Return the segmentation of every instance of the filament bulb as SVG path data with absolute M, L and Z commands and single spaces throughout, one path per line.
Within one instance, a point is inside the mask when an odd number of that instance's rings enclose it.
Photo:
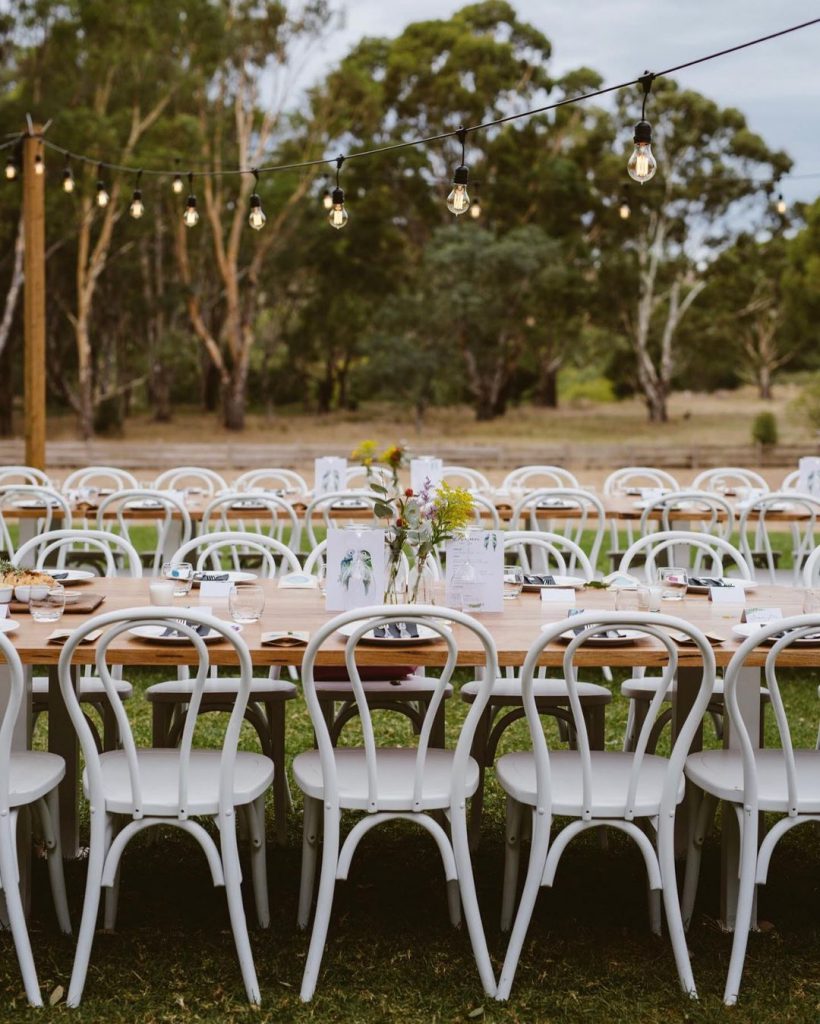
M 109 204 L 110 196 L 103 181 L 99 180 L 96 187 L 96 203 L 98 207 L 105 208 Z
M 181 194 L 184 187 L 182 178 L 180 174 L 176 174 L 173 179 L 172 184 L 172 189 L 173 193 L 177 194 Z
M 34 162 L 34 172 L 39 175 L 43 175 L 45 172 L 45 165 L 44 160 L 42 155 L 38 153 L 35 155 Z
M 325 209 L 329 211 L 333 206 L 333 201 L 330 190 L 325 190 L 322 198 L 322 202 Z
M 331 205 L 328 217 L 328 221 L 333 228 L 340 229 L 344 227 L 348 222 L 349 217 L 344 205 L 344 192 L 338 185 L 333 191 L 331 198 Z
M 13 158 L 9 158 L 6 163 L 5 168 L 5 176 L 6 180 L 15 180 L 17 176 L 17 167 Z
M 66 168 L 63 173 L 63 179 L 62 186 L 65 193 L 70 194 L 74 192 L 75 188 L 75 180 L 70 168 Z
M 250 227 L 255 230 L 261 230 L 264 226 L 266 222 L 266 217 L 262 209 L 261 200 L 257 193 L 253 193 L 250 198 L 250 210 L 248 220 Z
M 466 187 L 469 179 L 469 172 L 467 167 L 463 164 L 455 169 L 453 181 L 453 187 L 447 198 L 447 206 L 450 212 L 458 216 L 464 213 L 469 209 L 471 204 L 468 192 Z
M 129 209 L 130 216 L 134 219 L 141 219 L 145 211 L 144 204 L 142 200 L 142 192 L 137 188 L 133 193 L 132 200 Z
M 197 204 L 196 197 L 192 194 L 187 197 L 185 212 L 183 214 L 183 221 L 186 227 L 191 228 L 197 225 L 199 221 L 199 214 L 197 208 Z

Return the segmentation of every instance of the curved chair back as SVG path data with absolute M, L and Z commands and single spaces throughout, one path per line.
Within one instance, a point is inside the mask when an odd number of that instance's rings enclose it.
M 8 686 L 2 711 L 0 730 L 0 813 L 8 815 L 10 808 L 10 762 L 15 733 L 18 723 L 24 692 L 24 669 L 19 655 L 9 636 L 0 632 L 0 655 L 5 663 Z
M 164 491 L 133 489 L 117 492 L 102 499 L 97 512 L 97 529 L 113 532 L 115 526 L 119 528 L 120 534 L 133 544 L 129 527 L 135 520 L 152 521 L 156 530 L 156 543 L 151 558 L 152 572 L 159 573 L 171 533 L 178 521 L 181 525 L 180 533 L 183 543 L 191 537 L 192 525 L 189 513 L 182 499 Z M 114 520 L 107 516 L 110 509 L 114 514 Z
M 686 567 L 697 566 L 700 572 L 704 560 L 712 566 L 704 570 L 713 576 L 724 576 L 726 560 L 732 562 L 741 579 L 750 581 L 752 577 L 751 568 L 738 549 L 722 538 L 689 531 L 659 531 L 640 538 L 632 544 L 622 557 L 618 573 L 637 573 L 638 568 L 632 564 L 645 557 L 644 576 L 647 582 L 655 582 L 658 577 L 657 557 L 667 551 L 669 563 Z
M 475 526 L 486 529 L 500 530 L 501 526 L 498 511 L 492 499 L 483 494 L 473 493 L 471 496 L 473 500 L 473 511 Z
M 163 471 L 153 482 L 153 490 L 182 490 L 186 488 L 199 489 L 208 497 L 213 497 L 219 490 L 228 490 L 228 485 L 222 476 L 214 471 L 204 467 L 184 466 Z
M 106 577 L 121 575 L 117 566 L 117 556 L 121 556 L 128 569 L 123 575 L 139 579 L 142 575 L 142 567 L 139 554 L 126 538 L 104 530 L 90 530 L 62 529 L 48 532 L 31 539 L 19 548 L 13 561 L 15 565 L 26 565 L 31 558 L 36 569 L 45 569 L 51 558 L 58 569 L 66 568 L 66 555 L 73 553 L 81 555 L 90 552 L 102 557 Z M 97 558 L 90 558 L 89 565 L 96 564 Z
M 10 484 L 37 485 L 51 488 L 53 485 L 47 474 L 38 468 L 22 465 L 5 465 L 0 467 L 0 486 L 6 486 Z
M 561 467 L 552 465 L 527 465 L 514 469 L 502 481 L 501 490 L 509 490 L 516 488 L 542 488 L 561 487 L 578 488 L 580 485 L 576 477 L 569 471 Z
M 457 465 L 447 465 L 442 467 L 441 479 L 445 481 L 452 486 L 457 486 L 486 493 L 492 490 L 489 480 L 483 473 L 469 467 Z
M 214 530 L 224 532 L 235 528 L 242 532 L 254 532 L 273 537 L 283 542 L 295 552 L 299 552 L 301 541 L 301 523 L 291 503 L 283 498 L 266 491 L 233 491 L 210 500 L 204 510 L 201 525 L 201 533 L 207 533 Z M 252 529 L 248 529 L 247 522 L 252 522 Z
M 564 535 L 580 548 L 585 531 L 593 531 L 593 538 L 588 558 L 592 565 L 596 567 L 607 524 L 605 510 L 600 498 L 593 493 L 579 488 L 544 488 L 530 493 L 518 501 L 513 510 L 510 526 L 512 530 L 545 531 Z M 571 568 L 576 564 L 571 559 Z
M 803 564 L 815 546 L 815 533 L 820 505 L 820 499 L 796 491 L 791 492 L 773 492 L 751 500 L 745 504 L 740 516 L 739 525 L 740 548 L 749 565 L 755 565 L 755 556 L 766 564 L 761 567 L 772 584 L 777 581 L 777 553 L 772 544 L 772 527 L 782 512 L 789 511 L 788 529 L 791 535 L 793 563 L 793 585 L 799 585 Z M 800 520 L 794 519 L 795 514 L 800 515 Z
M 105 466 L 87 466 L 74 471 L 64 480 L 63 487 L 65 491 L 74 490 L 110 488 L 115 491 L 139 488 L 139 482 L 133 474 L 126 470 L 115 467 Z
M 325 716 L 317 694 L 314 673 L 317 655 L 329 641 L 336 647 L 338 631 L 345 629 L 349 635 L 345 644 L 345 661 L 361 723 L 366 762 L 369 813 L 397 811 L 423 811 L 422 788 L 432 729 L 458 660 L 458 647 L 452 627 L 456 625 L 481 656 L 479 676 L 481 682 L 475 704 L 471 707 L 458 739 L 451 773 L 451 807 L 460 809 L 460 824 L 466 828 L 463 817 L 463 804 L 466 799 L 466 773 L 475 730 L 486 706 L 499 669 L 495 644 L 487 629 L 475 619 L 461 612 L 435 605 L 385 605 L 342 613 L 321 626 L 312 636 L 303 658 L 301 675 L 305 698 L 313 726 L 322 766 L 325 806 L 338 806 L 338 786 L 336 753 Z M 407 801 L 381 800 L 377 783 L 378 772 L 377 745 L 371 712 L 359 672 L 358 655 L 362 637 L 372 629 L 393 624 L 399 628 L 409 621 L 432 631 L 446 648 L 446 660 L 426 711 L 418 737 L 411 798 Z
M 595 571 L 587 555 L 578 544 L 561 534 L 538 531 L 516 530 L 503 533 L 503 544 L 505 552 L 511 551 L 516 553 L 525 572 L 531 571 L 534 551 L 541 551 L 542 557 L 536 561 L 548 572 L 553 571 L 565 576 L 571 567 L 582 573 L 585 580 L 589 581 L 594 579 Z
M 0 548 L 11 554 L 15 553 L 11 535 L 6 519 L 11 508 L 29 508 L 43 511 L 36 518 L 35 533 L 48 532 L 55 526 L 55 519 L 61 524 L 71 524 L 71 510 L 65 498 L 53 488 L 38 484 L 11 484 L 0 486 Z
M 589 611 L 551 624 L 539 634 L 528 652 L 521 672 L 522 700 L 531 735 L 535 763 L 539 813 L 548 821 L 552 811 L 549 751 L 541 717 L 535 699 L 534 685 L 542 652 L 549 644 L 564 643 L 563 669 L 577 741 L 582 789 L 582 819 L 615 818 L 633 821 L 642 768 L 656 722 L 663 709 L 663 703 L 676 677 L 678 662 L 677 644 L 668 631 L 685 633 L 691 640 L 703 666 L 697 697 L 681 726 L 669 759 L 662 795 L 660 825 L 671 830 L 665 841 L 673 841 L 674 817 L 685 761 L 712 694 L 715 678 L 715 657 L 710 644 L 699 628 L 686 621 L 669 615 L 646 613 Z M 592 638 L 604 636 L 612 629 L 635 631 L 665 648 L 663 671 L 636 741 L 633 758 L 623 789 L 623 803 L 614 814 L 611 805 L 603 809 L 593 803 L 591 747 L 578 690 L 578 667 L 576 655 Z
M 348 491 L 359 490 L 368 490 L 371 481 L 388 488 L 392 482 L 392 473 L 388 468 L 378 465 L 372 465 L 368 467 L 361 465 L 354 465 L 347 468 L 345 472 L 344 486 Z
M 745 492 L 755 491 L 768 492 L 769 487 L 764 478 L 757 472 L 739 467 L 720 467 L 702 471 L 694 479 L 691 486 L 693 490 L 703 490 L 714 491 L 718 493 L 741 489 Z
M 603 491 L 604 495 L 611 495 L 622 494 L 629 490 L 640 488 L 680 490 L 680 484 L 672 474 L 664 470 L 653 467 L 643 466 L 630 466 L 620 468 L 610 473 L 604 482 Z
M 318 542 L 313 522 L 318 518 L 325 530 L 344 526 L 344 514 L 346 509 L 350 511 L 356 510 L 366 513 L 368 509 L 373 510 L 379 498 L 371 492 L 347 490 L 323 494 L 312 499 L 306 507 L 304 519 L 309 549 L 314 548 Z M 380 525 L 377 517 L 373 513 L 368 520 L 358 520 L 356 524 L 373 527 Z
M 289 573 L 302 571 L 299 560 L 286 544 L 263 534 L 226 531 L 195 537 L 182 545 L 173 555 L 173 561 L 194 561 L 196 571 L 220 571 L 223 567 L 220 559 L 226 552 L 231 561 L 231 568 L 239 568 L 239 552 L 248 552 L 261 556 L 263 578 L 274 578 L 277 574 L 276 557 L 280 558 L 280 566 Z
M 802 580 L 803 586 L 813 588 L 820 585 L 820 546 L 813 549 L 808 556 L 802 570 Z
M 660 513 L 660 528 L 664 531 L 674 530 L 676 521 L 686 524 L 684 528 L 692 531 L 721 537 L 728 540 L 732 535 L 735 519 L 734 510 L 726 499 L 716 494 L 704 491 L 688 490 L 677 490 L 648 501 L 642 513 L 639 528 L 642 535 L 650 531 L 654 525 L 654 516 Z
M 68 639 L 60 656 L 58 669 L 61 691 L 70 717 L 79 737 L 85 759 L 90 804 L 105 807 L 101 762 L 93 734 L 78 701 L 72 673 L 74 654 L 87 635 L 102 630 L 102 636 L 96 641 L 95 666 L 116 720 L 127 764 L 131 794 L 129 813 L 134 821 L 160 813 L 167 815 L 166 808 L 154 808 L 143 800 L 144 787 L 137 746 L 128 716 L 123 706 L 108 657 L 109 648 L 121 636 L 136 626 L 174 627 L 191 647 L 196 656 L 196 672 L 191 674 L 191 693 L 187 705 L 186 718 L 179 746 L 179 786 L 175 820 L 187 820 L 188 794 L 191 788 L 190 760 L 195 728 L 204 688 L 209 672 L 208 646 L 197 632 L 197 627 L 206 627 L 218 633 L 233 650 L 239 663 L 239 677 L 232 681 L 236 695 L 223 741 L 220 764 L 219 804 L 220 814 L 231 814 L 233 807 L 233 773 L 239 736 L 250 691 L 252 676 L 251 658 L 247 645 L 232 624 L 197 609 L 184 609 L 185 620 L 180 622 L 180 608 L 147 606 L 114 611 L 94 617 L 80 625 Z
M 796 469 L 786 475 L 780 485 L 779 492 L 800 491 L 800 470 Z
M 293 493 L 303 495 L 308 493 L 309 487 L 305 479 L 297 472 L 283 468 L 265 468 L 247 471 L 233 481 L 233 489 L 237 491 L 247 490 L 252 491 Z

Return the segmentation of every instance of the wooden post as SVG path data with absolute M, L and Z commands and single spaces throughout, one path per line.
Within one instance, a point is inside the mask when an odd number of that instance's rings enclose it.
M 44 161 L 41 133 L 43 127 L 35 124 L 24 138 L 23 145 L 22 174 L 24 230 L 24 341 L 25 345 L 24 372 L 25 458 L 27 465 L 45 470 L 46 412 L 45 271 L 45 174 L 35 172 L 36 156 Z

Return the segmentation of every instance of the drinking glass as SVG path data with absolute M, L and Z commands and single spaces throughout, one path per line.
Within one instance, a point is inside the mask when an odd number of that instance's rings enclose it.
M 62 616 L 65 605 L 65 588 L 61 585 L 55 585 L 44 594 L 35 596 L 33 592 L 28 606 L 33 620 L 39 622 L 51 622 L 58 621 Z
M 518 598 L 522 590 L 524 581 L 522 568 L 518 565 L 505 565 L 503 571 L 503 596 L 505 600 Z
M 167 562 L 162 565 L 161 574 L 161 579 L 170 580 L 174 583 L 174 590 L 173 592 L 175 597 L 187 596 L 192 588 L 194 570 L 192 564 L 187 562 Z
M 637 589 L 637 597 L 638 609 L 642 611 L 655 612 L 659 612 L 662 592 L 661 587 L 654 585 L 640 585 Z
M 265 605 L 264 589 L 257 585 L 249 585 L 237 586 L 233 585 L 229 593 L 229 609 L 232 619 L 238 624 L 248 624 L 256 622 L 261 618 Z
M 320 562 L 316 568 L 317 585 L 319 592 L 323 595 L 325 595 L 327 587 L 327 566 L 326 562 Z
M 638 589 L 634 587 L 617 587 L 615 590 L 615 611 L 635 611 L 639 610 L 638 597 Z
M 659 580 L 662 592 L 661 596 L 663 600 L 672 601 L 682 600 L 686 595 L 688 582 L 687 569 L 680 567 L 664 567 L 659 570 Z

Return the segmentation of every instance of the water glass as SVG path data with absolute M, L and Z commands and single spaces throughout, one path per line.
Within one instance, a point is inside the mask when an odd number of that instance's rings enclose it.
M 325 595 L 327 587 L 327 566 L 326 562 L 320 562 L 316 567 L 315 573 L 317 581 L 317 586 L 320 594 Z
M 503 571 L 503 596 L 505 600 L 518 598 L 521 593 L 524 581 L 522 568 L 518 565 L 505 565 Z
M 679 567 L 664 567 L 659 570 L 659 580 L 662 592 L 662 599 L 668 601 L 675 601 L 682 600 L 686 595 L 688 582 L 687 569 Z
M 162 565 L 161 574 L 161 579 L 173 581 L 174 587 L 173 593 L 175 597 L 182 597 L 188 595 L 192 587 L 194 571 L 192 564 L 187 562 L 167 562 Z
M 239 586 L 233 585 L 229 593 L 229 609 L 232 619 L 238 624 L 250 624 L 259 620 L 263 613 L 265 605 L 265 598 L 264 589 L 258 585 L 245 585 Z
M 149 582 L 149 600 L 152 605 L 161 606 L 167 606 L 173 604 L 175 583 L 170 579 L 154 579 Z
M 615 590 L 615 611 L 635 611 L 639 610 L 638 597 L 638 590 L 634 587 L 617 587 Z
M 661 604 L 662 590 L 660 586 L 654 585 L 640 585 L 637 589 L 637 599 L 638 609 L 642 611 L 653 612 L 659 612 L 661 608 Z
M 820 612 L 820 588 L 806 588 L 804 592 L 803 605 L 803 612 L 806 614 L 816 613 Z
M 56 622 L 62 617 L 65 605 L 65 588 L 61 585 L 56 585 L 42 595 L 35 596 L 33 591 L 29 604 L 30 612 L 33 620 L 37 622 Z

